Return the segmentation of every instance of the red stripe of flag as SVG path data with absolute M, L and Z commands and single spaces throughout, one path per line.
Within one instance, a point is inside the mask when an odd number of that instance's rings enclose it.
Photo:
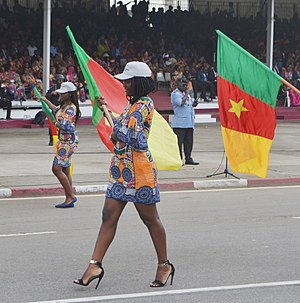
M 236 85 L 218 76 L 218 93 L 219 105 L 220 117 L 221 125 L 226 128 L 240 132 L 259 136 L 273 140 L 274 132 L 276 125 L 276 114 L 274 108 L 258 99 L 248 94 L 242 90 Z M 239 119 L 234 112 L 228 112 L 232 107 L 231 100 L 237 103 L 244 99 L 243 105 L 248 111 L 242 111 Z

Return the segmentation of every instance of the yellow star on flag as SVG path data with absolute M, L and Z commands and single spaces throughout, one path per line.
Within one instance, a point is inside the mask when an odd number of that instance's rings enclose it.
M 244 99 L 243 99 L 238 102 L 236 102 L 230 99 L 230 101 L 232 108 L 231 108 L 227 111 L 235 113 L 239 120 L 241 113 L 241 112 L 246 111 L 248 111 L 248 109 L 244 107 L 243 108 Z

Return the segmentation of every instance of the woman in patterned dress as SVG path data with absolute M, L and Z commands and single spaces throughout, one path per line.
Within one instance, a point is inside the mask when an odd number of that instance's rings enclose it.
M 109 172 L 110 176 L 102 216 L 102 223 L 90 263 L 82 278 L 74 281 L 74 283 L 85 286 L 95 279 L 98 279 L 97 287 L 104 274 L 102 263 L 105 254 L 114 237 L 120 215 L 128 202 L 133 202 L 140 217 L 148 229 L 156 251 L 158 265 L 155 279 L 149 287 L 163 287 L 171 276 L 171 283 L 176 269 L 168 260 L 165 230 L 157 212 L 156 204 L 160 199 L 156 166 L 149 149 L 147 141 L 152 122 L 154 107 L 152 100 L 147 95 L 155 88 L 150 69 L 147 64 L 140 62 L 129 62 L 122 73 L 114 77 L 124 82 L 123 83 L 129 103 L 122 114 L 117 119 L 110 113 L 114 123 L 111 139 L 114 144 L 114 154 L 111 161 Z M 105 103 L 104 98 L 98 98 L 98 107 L 102 110 Z
M 70 171 L 71 161 L 71 157 L 78 145 L 78 135 L 75 126 L 77 121 L 80 116 L 80 111 L 78 102 L 77 89 L 75 85 L 71 82 L 64 82 L 56 92 L 60 94 L 60 105 L 56 106 L 45 97 L 41 97 L 48 105 L 53 112 L 55 119 L 55 126 L 58 130 L 58 139 L 56 147 L 56 154 L 53 161 L 52 171 L 64 188 L 66 198 L 63 203 L 55 205 L 56 208 L 67 208 L 74 207 L 74 204 L 77 200 L 72 189 L 72 179 Z

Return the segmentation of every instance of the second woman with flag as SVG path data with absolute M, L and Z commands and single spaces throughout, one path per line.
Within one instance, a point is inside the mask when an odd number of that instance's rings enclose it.
M 45 97 L 41 99 L 45 101 L 52 111 L 55 117 L 55 126 L 58 130 L 58 140 L 56 146 L 56 154 L 53 161 L 52 170 L 64 189 L 66 200 L 62 203 L 55 205 L 56 208 L 67 208 L 74 207 L 74 204 L 77 200 L 73 192 L 72 183 L 72 178 L 70 170 L 71 164 L 71 157 L 78 145 L 78 136 L 76 128 L 76 123 L 80 116 L 80 112 L 77 93 L 77 87 L 71 82 L 63 82 L 60 88 L 56 91 L 60 96 L 60 105 L 56 106 Z

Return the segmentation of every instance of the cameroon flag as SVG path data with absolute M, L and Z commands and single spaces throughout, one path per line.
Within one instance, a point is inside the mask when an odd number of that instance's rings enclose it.
M 274 135 L 276 124 L 276 118 L 275 109 L 278 91 L 282 84 L 281 77 L 276 74 L 261 62 L 217 29 L 218 39 L 217 51 L 218 95 L 219 109 L 223 141 L 226 154 L 232 170 L 238 172 L 250 174 L 254 174 L 265 179 L 267 173 L 269 158 L 269 153 Z
M 103 96 L 107 103 L 108 107 L 113 113 L 116 116 L 120 115 L 128 104 L 124 87 L 121 82 L 116 79 L 94 60 L 88 56 L 81 46 L 77 43 L 69 26 L 66 27 L 67 31 L 71 41 L 81 69 L 88 86 L 90 96 L 93 106 L 92 121 L 97 130 L 102 141 L 111 152 L 113 152 L 114 146 L 110 139 L 110 136 L 112 131 L 111 127 L 104 116 L 102 112 L 94 101 L 96 96 Z M 155 110 L 154 112 L 151 130 L 149 136 L 149 148 L 156 163 L 158 169 L 163 170 L 179 170 L 182 166 L 177 141 L 177 137 L 169 125 L 161 115 Z

